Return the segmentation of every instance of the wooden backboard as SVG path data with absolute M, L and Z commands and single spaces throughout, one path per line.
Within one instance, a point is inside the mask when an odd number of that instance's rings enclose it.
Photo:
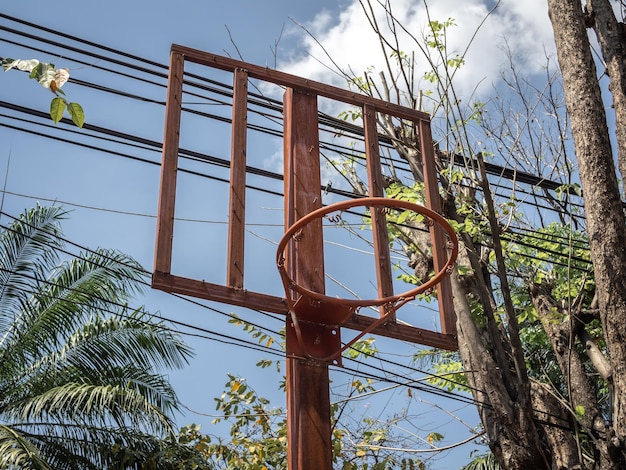
M 321 176 L 324 169 L 320 159 L 320 125 L 330 126 L 328 116 L 320 111 L 320 99 L 327 106 L 350 107 L 359 111 L 362 126 L 344 124 L 339 133 L 347 128 L 363 137 L 364 169 L 368 196 L 385 197 L 383 163 L 381 159 L 381 142 L 385 139 L 379 135 L 377 119 L 381 114 L 409 123 L 418 131 L 425 180 L 426 206 L 437 213 L 441 210 L 434 161 L 429 117 L 426 113 L 385 102 L 357 93 L 285 73 L 173 44 L 170 61 L 153 279 L 152 286 L 157 289 L 273 313 L 288 314 L 286 297 L 246 288 L 246 241 L 246 187 L 250 178 L 247 157 L 249 146 L 249 113 L 251 99 L 259 100 L 259 94 L 249 92 L 250 83 L 259 88 L 266 83 L 285 90 L 282 106 L 274 104 L 282 116 L 282 127 L 284 170 L 284 223 L 285 229 L 312 210 L 321 207 L 324 194 L 329 190 Z M 225 244 L 213 249 L 226 252 L 223 283 L 178 275 L 172 271 L 174 230 L 179 169 L 181 126 L 181 115 L 186 112 L 188 81 L 194 79 L 185 68 L 192 64 L 195 72 L 204 67 L 221 70 L 232 80 L 232 94 L 227 101 L 231 113 L 226 119 L 231 127 L 230 135 L 216 137 L 230 142 L 230 155 L 228 159 L 228 230 Z M 449 350 L 457 349 L 455 322 L 449 281 L 446 277 L 437 287 L 439 318 L 439 330 L 418 327 L 392 319 L 376 327 L 371 333 Z M 373 256 L 379 297 L 390 295 L 394 288 L 394 267 L 390 251 L 386 223 L 372 212 L 371 217 Z M 296 273 L 309 287 L 324 290 L 323 232 L 319 226 L 305 255 L 292 256 Z M 333 329 L 321 325 L 320 330 L 336 348 L 340 327 L 361 331 L 371 326 L 378 318 L 358 312 Z M 430 230 L 435 271 L 446 263 L 447 258 L 445 233 L 434 225 Z M 263 267 L 277 276 L 276 265 Z

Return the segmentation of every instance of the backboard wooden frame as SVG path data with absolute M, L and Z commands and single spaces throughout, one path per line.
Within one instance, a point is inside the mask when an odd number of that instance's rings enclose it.
M 171 49 L 164 136 L 153 277 L 152 286 L 157 289 L 238 306 L 280 314 L 288 314 L 287 301 L 283 298 L 246 290 L 244 280 L 245 276 L 244 255 L 246 158 L 247 85 L 250 78 L 269 82 L 304 95 L 319 96 L 361 108 L 363 112 L 369 194 L 375 197 L 384 196 L 378 144 L 379 140 L 376 121 L 377 113 L 390 115 L 397 118 L 414 122 L 419 131 L 425 182 L 427 207 L 438 213 L 441 209 L 434 160 L 429 114 L 376 99 L 371 97 L 278 71 L 174 44 Z M 233 73 L 233 90 L 229 218 L 226 278 L 224 285 L 178 276 L 171 273 L 177 174 L 185 61 Z M 457 350 L 456 324 L 449 281 L 447 277 L 437 288 L 440 314 L 441 332 L 432 331 L 390 321 L 376 327 L 371 333 L 448 350 Z M 389 247 L 384 220 L 378 220 L 373 215 L 375 257 L 382 262 L 377 263 L 377 278 L 380 296 L 388 296 L 391 291 L 392 276 L 389 259 Z M 444 265 L 447 258 L 444 232 L 435 225 L 431 230 L 435 270 Z M 361 331 L 377 320 L 358 313 L 339 326 Z

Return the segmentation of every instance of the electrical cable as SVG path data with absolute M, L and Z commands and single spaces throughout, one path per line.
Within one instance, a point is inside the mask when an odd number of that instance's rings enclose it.
M 535 206 L 539 208 L 540 207 L 547 208 L 551 210 L 555 210 L 555 208 L 551 206 L 540 206 L 536 204 L 534 204 Z M 273 174 L 275 175 L 271 175 L 275 178 L 280 178 L 280 175 L 279 175 Z M 518 187 L 518 192 L 523 192 L 525 191 L 519 188 Z M 219 163 L 226 164 L 227 164 L 227 161 L 223 161 Z M 208 117 L 212 117 L 214 115 L 207 115 Z M 226 119 L 227 121 L 229 120 L 227 119 Z M 257 169 L 256 169 L 257 171 L 259 170 Z M 361 158 L 363 157 L 358 157 Z M 527 204 L 529 203 L 524 203 Z
M 550 181 L 530 174 L 507 168 L 501 167 L 491 163 L 486 162 L 486 166 L 488 173 L 494 174 L 512 180 L 524 182 L 533 186 L 554 190 L 562 186 L 560 183 Z M 158 64 L 124 52 L 110 48 L 102 47 L 104 49 L 122 56 L 131 58 L 138 61 L 144 61 L 153 66 L 158 65 L 158 67 L 167 70 L 167 66 L 162 64 Z M 340 124 L 347 124 L 344 121 L 324 115 L 325 119 L 330 119 L 334 127 Z M 354 125 L 350 125 L 349 128 L 358 134 L 363 135 L 362 129 Z M 115 61 L 114 63 L 134 68 L 131 64 L 125 63 L 121 61 Z M 5 15 L 6 18 L 21 23 L 27 23 L 12 17 Z M 88 42 L 72 36 L 71 38 L 76 41 L 88 43 Z M 95 57 L 102 60 L 108 60 L 105 56 L 99 55 Z M 31 35 L 30 38 L 36 40 L 41 40 L 39 37 Z M 141 70 L 147 73 L 151 73 L 149 69 L 141 68 Z M 59 47 L 64 47 L 61 43 L 52 42 Z M 202 80 L 206 80 L 206 77 L 193 76 Z M 11 32 L 19 35 L 18 31 L 11 29 Z M 28 22 L 30 27 L 36 27 L 38 26 Z M 233 89 L 230 86 L 222 84 L 224 87 Z M 261 96 L 264 101 L 269 98 Z M 77 52 L 81 52 L 80 49 L 74 48 Z M 97 46 L 94 42 L 89 45 Z M 573 194 L 573 189 L 568 191 Z M 159 76 L 166 76 L 163 73 Z M 48 28 L 47 32 L 52 32 Z M 400 160 L 398 162 L 407 163 Z M 81 51 L 86 54 L 89 52 Z M 62 34 L 60 36 L 67 36 Z M 456 156 L 455 159 L 460 157 Z
M 167 293 L 173 296 L 227 317 L 232 320 L 238 320 L 244 323 L 260 330 L 264 330 L 275 335 L 280 336 L 280 332 L 252 322 L 244 320 L 238 317 L 207 305 L 177 294 Z M 79 244 L 71 241 L 57 234 L 52 234 L 48 233 L 64 243 L 69 244 L 83 251 L 102 256 L 118 263 L 120 262 Z M 50 247 L 73 258 L 85 260 L 85 259 L 61 247 Z M 0 212 L 0 214 L 24 224 L 28 223 L 5 212 Z M 9 226 L 0 224 L 0 228 L 7 231 L 16 232 Z M 271 318 L 276 319 L 275 316 L 266 312 L 259 312 Z M 140 283 L 147 287 L 151 287 L 150 283 L 139 280 Z M 152 275 L 149 271 L 143 269 L 143 274 Z M 134 269 L 135 266 L 125 265 Z
M 44 137 L 49 138 L 95 150 L 103 151 L 102 148 L 58 137 L 53 137 L 42 132 L 42 133 L 0 123 L 1 126 L 30 133 Z M 229 163 L 228 160 L 196 153 L 181 149 L 181 157 L 188 158 L 190 155 L 203 161 L 209 161 L 223 167 L 228 167 Z M 274 179 L 282 180 L 282 175 L 257 168 L 247 167 L 249 173 Z M 158 166 L 157 162 L 133 156 L 127 153 L 117 152 L 113 150 L 107 150 L 108 153 L 112 153 L 123 157 Z M 226 179 L 180 168 L 179 171 L 211 179 L 225 183 L 229 183 Z M 360 195 L 335 188 L 328 188 L 328 192 L 339 195 L 351 197 L 358 197 Z M 282 197 L 282 193 L 276 191 L 272 191 L 256 186 L 252 186 L 248 184 L 246 187 L 258 191 Z M 26 113 L 41 117 L 46 115 L 44 113 L 31 109 L 18 107 L 16 109 Z M 143 144 L 152 146 L 148 150 L 160 150 L 157 142 L 150 141 L 146 139 L 138 140 Z M 545 240 L 544 236 L 566 240 L 568 238 L 555 235 L 548 235 L 546 234 L 538 235 L 536 230 L 534 237 L 538 240 Z M 508 238 L 511 241 L 533 248 L 535 247 L 533 244 L 524 242 L 518 239 Z M 543 251 L 559 256 L 566 256 L 568 255 L 544 248 Z M 107 130 L 105 134 L 114 134 L 119 137 L 128 137 L 123 134 Z M 88 129 L 101 130 L 103 129 L 96 126 L 87 126 Z M 0 101 L 0 105 L 7 107 L 12 106 L 6 102 Z M 575 260 L 585 263 L 589 263 L 589 260 L 579 258 Z M 78 132 L 71 128 L 66 130 L 72 133 Z M 48 127 L 53 127 L 48 124 L 39 124 Z M 1 117 L 8 117 L 4 114 L 0 114 Z M 522 230 L 520 227 L 511 230 Z M 533 235 L 527 234 L 526 237 L 533 237 Z
M 363 366 L 373 368 L 386 374 L 385 376 L 377 376 L 373 374 L 367 374 L 360 370 L 347 367 L 337 368 L 338 372 L 351 373 L 366 378 L 373 379 L 383 382 L 391 383 L 438 396 L 454 400 L 461 403 L 491 407 L 487 402 L 480 402 L 470 397 L 444 390 L 428 384 L 424 385 L 417 385 L 415 380 L 405 382 L 388 377 L 392 375 L 404 379 L 405 376 L 369 364 L 353 361 Z M 284 358 L 284 351 L 262 346 L 253 342 L 199 327 L 175 320 L 143 312 L 154 318 L 158 318 L 173 324 L 208 334 L 217 338 L 172 329 L 162 324 L 157 324 L 144 320 L 139 321 L 147 326 L 156 327 L 178 334 L 206 339 L 251 350 L 259 351 Z M 68 291 L 85 293 L 79 289 L 68 286 L 62 286 L 46 279 L 42 279 L 35 276 L 8 270 L 0 267 L 0 271 L 22 276 L 37 282 L 56 287 L 60 287 Z M 101 307 L 97 309 L 123 318 L 137 320 L 130 315 L 118 311 L 110 310 Z M 124 310 L 129 309 L 128 305 L 95 296 L 93 297 Z M 78 302 L 59 297 L 50 297 L 52 298 L 77 305 L 83 305 Z M 24 288 L 18 289 L 30 295 L 42 293 L 36 289 L 29 291 Z M 547 412 L 541 412 L 553 418 L 563 419 Z M 424 373 L 428 376 L 433 374 Z
M 115 135 L 120 138 L 130 140 L 139 141 L 154 148 L 160 148 L 160 143 L 143 139 L 139 139 L 133 136 L 109 130 L 96 126 L 86 125 L 86 129 L 93 129 L 106 134 Z M 193 157 L 201 160 L 205 160 L 215 164 L 216 163 L 220 166 L 228 167 L 229 161 L 225 159 L 219 159 L 215 157 L 210 157 L 206 155 L 192 152 L 181 149 L 182 156 L 187 157 Z M 4 106 L 44 118 L 46 114 L 38 111 L 4 102 L 1 102 Z M 282 179 L 282 175 L 257 168 L 252 168 L 248 167 L 250 173 L 267 176 L 273 179 Z M 349 197 L 354 197 L 356 193 L 345 191 L 337 191 L 337 189 L 330 188 L 330 192 L 343 194 Z M 541 206 L 536 203 L 530 205 L 540 209 L 542 208 L 550 210 L 556 210 L 551 206 Z M 517 188 L 517 192 L 525 192 L 521 188 Z M 67 130 L 70 132 L 77 133 L 75 129 Z M 528 206 L 528 202 L 518 201 Z M 63 122 L 68 123 L 70 122 L 64 118 Z M 503 197 L 505 196 L 497 193 L 496 195 Z M 363 158 L 358 156 L 354 158 Z
M 476 406 L 480 406 L 489 409 L 495 409 L 491 403 L 476 400 L 469 396 L 464 396 L 454 392 L 446 391 L 442 389 L 431 389 L 388 377 L 371 374 L 366 374 L 359 370 L 344 366 L 341 368 L 335 368 L 338 372 L 353 374 L 365 378 L 374 379 L 381 382 L 389 383 L 438 396 L 443 398 L 447 398 L 459 402 Z M 550 418 L 567 423 L 562 425 L 533 416 L 533 421 L 539 424 L 546 426 L 554 427 L 572 432 L 575 429 L 569 424 L 569 420 L 546 411 L 533 409 L 533 413 L 544 415 Z M 384 373 L 389 374 L 389 371 L 381 369 Z M 405 378 L 397 374 L 392 374 L 401 378 Z M 486 394 L 483 390 L 481 393 Z M 371 366 L 367 363 L 366 366 Z
M 450 398 L 463 403 L 491 407 L 490 403 L 484 402 L 482 403 L 474 399 L 457 393 L 444 390 L 430 384 L 416 386 L 413 380 L 409 383 L 387 377 L 390 375 L 400 378 L 405 379 L 405 375 L 396 373 L 374 365 L 346 358 L 362 366 L 372 368 L 387 375 L 379 376 L 371 374 L 366 374 L 362 371 L 345 367 L 336 370 L 346 373 L 350 372 L 358 374 L 360 376 L 411 388 L 439 396 Z M 284 353 L 281 351 L 261 346 L 256 343 L 226 335 L 185 323 L 159 316 L 162 319 L 166 321 L 217 336 L 224 337 L 236 342 L 244 343 L 244 347 L 284 357 Z M 393 365 L 402 367 L 413 372 L 417 372 L 429 377 L 446 380 L 454 384 L 468 388 L 468 386 L 422 370 L 393 361 L 386 359 L 378 358 L 383 362 Z M 60 240 L 77 246 L 86 251 L 93 251 L 69 241 L 57 235 L 54 235 Z M 102 300 L 122 308 L 127 308 L 128 306 L 124 304 L 112 302 L 102 298 Z M 43 281 L 37 277 L 13 272 L 15 274 L 22 275 L 37 281 Z M 553 418 L 563 420 L 560 417 L 546 412 L 540 412 Z M 474 391 L 484 394 L 486 392 L 475 388 Z M 371 356 L 370 353 L 360 351 L 362 354 Z M 10 228 L 0 225 L 0 228 L 12 230 Z M 54 285 L 52 282 L 46 280 L 42 282 Z M 70 290 L 75 290 L 75 289 L 65 286 L 60 286 Z M 72 256 L 76 256 L 71 253 L 61 250 L 63 252 Z M 187 333 L 169 329 L 172 331 L 183 334 Z M 554 423 L 546 422 L 543 424 L 554 425 Z M 2 213 L 4 215 L 16 219 L 8 214 Z M 8 270 L 0 268 L 1 271 L 7 272 Z M 236 343 L 225 343 L 237 345 Z M 214 311 L 219 311 L 215 309 L 210 309 Z M 205 338 L 213 340 L 215 338 Z M 275 335 L 280 333 L 273 332 Z
M 0 17 L 6 17 L 6 15 L 4 15 L 0 14 Z M 158 104 L 162 104 L 162 102 L 155 102 Z M 149 162 L 152 163 L 154 164 L 154 162 Z M 163 67 L 162 64 L 161 67 Z M 588 261 L 586 260 L 585 260 L 586 262 Z M 202 175 L 205 176 L 207 175 Z M 281 194 L 276 194 L 279 195 Z M 563 254 L 558 254 L 561 255 Z
M 0 127 L 5 127 L 29 133 L 94 150 L 103 151 L 100 147 L 90 145 L 59 137 L 54 137 L 42 132 L 38 132 L 0 123 Z M 107 150 L 107 152 L 118 156 L 153 165 L 159 165 L 157 162 L 128 154 L 111 150 Z M 179 168 L 180 172 L 202 177 L 225 183 L 230 183 L 227 179 L 209 175 L 195 171 L 188 170 L 184 168 Z M 248 167 L 249 173 L 261 176 L 270 177 L 274 179 L 282 179 L 282 175 L 256 168 Z M 536 248 L 536 246 L 529 242 L 525 242 L 516 237 L 509 236 L 508 233 L 516 233 L 512 231 L 503 233 L 503 238 L 511 242 L 531 248 Z M 210 161 L 225 167 L 228 165 L 228 161 L 209 156 L 192 153 L 195 158 L 200 158 L 204 161 Z M 283 197 L 282 193 L 247 184 L 247 188 L 276 196 Z M 328 188 L 328 192 L 339 195 L 358 198 L 359 194 L 347 192 L 336 188 Z M 552 254 L 559 257 L 567 257 L 567 255 L 544 247 L 540 251 Z M 533 237 L 541 241 L 546 240 L 535 230 L 535 235 L 528 234 L 524 237 Z M 574 257 L 573 259 L 582 263 L 590 264 L 590 261 L 584 258 Z M 36 116 L 40 116 L 45 114 L 34 110 L 27 110 L 28 114 L 32 114 Z M 154 144 L 150 150 L 156 150 L 156 142 L 151 142 L 146 139 L 140 141 L 145 144 L 150 143 Z M 181 157 L 185 158 L 191 152 L 181 149 Z M 541 259 L 522 253 L 519 256 L 527 257 L 531 259 Z M 555 260 L 548 261 L 556 265 L 567 265 Z M 557 235 L 543 235 L 549 237 L 557 238 Z M 0 104 L 7 104 L 0 100 Z M 7 116 L 0 113 L 0 117 Z M 574 269 L 582 269 L 579 267 L 574 267 Z M 49 124 L 41 124 L 45 126 L 49 126 Z M 76 132 L 74 129 L 69 132 Z M 107 133 L 113 133 L 112 130 Z M 565 240 L 565 237 L 559 237 Z
M 171 332 L 189 336 L 194 336 L 209 339 L 227 344 L 242 346 L 251 349 L 276 355 L 283 357 L 284 353 L 280 350 L 273 349 L 269 347 L 265 347 L 251 341 L 235 337 L 160 315 L 153 314 L 147 311 L 142 307 L 138 308 L 131 307 L 127 304 L 103 298 L 97 295 L 92 295 L 92 297 L 111 306 L 119 308 L 123 310 L 134 310 L 147 315 L 152 318 L 157 318 L 172 324 L 215 336 L 223 339 L 221 340 L 173 329 L 161 324 L 156 324 L 141 320 L 139 321 L 146 325 L 157 327 Z M 38 283 L 54 287 L 58 287 L 70 292 L 85 294 L 86 292 L 75 287 L 57 284 L 48 279 L 44 279 L 35 275 L 4 268 L 0 266 L 0 272 L 22 277 Z M 98 307 L 98 309 L 107 313 L 114 314 L 127 319 L 133 318 L 132 316 L 115 311 Z M 42 292 L 34 289 L 30 291 L 23 287 L 17 289 L 31 296 Z M 50 297 L 54 299 L 71 303 L 78 306 L 83 305 L 79 302 L 60 297 Z M 280 333 L 270 330 L 271 333 L 279 335 Z M 225 343 L 224 339 L 232 341 L 231 343 Z M 107 257 L 101 253 L 96 253 L 104 257 Z M 85 260 L 84 258 L 74 257 L 78 259 Z M 215 311 L 219 313 L 224 313 L 216 310 Z M 242 322 L 246 323 L 243 319 Z
M 138 139 L 128 135 L 94 126 L 86 125 L 87 129 L 98 131 L 128 140 L 139 142 L 144 145 L 149 145 L 152 150 L 156 150 L 160 148 L 159 143 L 145 139 Z M 186 157 L 192 156 L 201 160 L 215 163 L 227 168 L 229 164 L 228 160 L 195 153 L 181 149 L 181 156 Z M 269 177 L 275 179 L 282 179 L 282 175 L 257 168 L 248 167 L 248 172 L 256 175 Z M 47 116 L 44 113 L 30 109 L 16 106 L 0 101 L 5 107 L 10 108 L 36 116 L 41 117 Z M 98 147 L 89 145 L 55 137 L 51 137 L 45 134 L 36 133 L 36 134 L 60 140 L 69 143 L 82 146 L 96 150 L 102 150 Z M 181 169 L 181 172 L 188 172 L 197 176 L 201 176 L 205 177 L 226 183 L 228 182 L 225 178 L 221 178 Z M 125 157 L 152 164 L 157 165 L 158 163 L 148 160 L 142 159 L 110 150 L 110 153 L 114 153 Z M 263 192 L 267 192 L 274 195 L 282 196 L 281 193 L 247 185 L 248 188 Z M 347 193 L 337 189 L 329 188 L 329 192 L 336 194 L 347 195 L 352 197 L 357 196 L 355 193 Z M 508 236 L 508 241 L 514 241 L 519 244 L 524 245 L 525 243 L 518 239 L 516 241 Z M 6 127 L 22 130 L 26 132 L 34 132 L 31 131 L 4 125 Z M 553 250 L 552 254 L 559 256 L 566 256 Z M 578 261 L 589 263 L 589 260 L 578 259 Z M 69 131 L 75 133 L 78 132 L 73 129 Z M 533 247 L 531 243 L 526 246 Z M 4 113 L 2 116 L 8 117 Z

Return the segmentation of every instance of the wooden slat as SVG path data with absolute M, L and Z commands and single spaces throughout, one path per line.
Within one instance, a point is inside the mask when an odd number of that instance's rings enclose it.
M 374 256 L 376 264 L 376 273 L 379 298 L 393 296 L 393 281 L 389 241 L 386 218 L 383 207 L 373 207 L 371 211 L 371 224 L 372 224 Z M 375 109 L 369 105 L 365 105 L 363 109 L 368 185 L 369 197 L 384 197 L 384 184 L 380 156 L 377 126 Z M 383 305 L 380 310 L 380 316 L 387 314 Z M 393 322 L 394 318 L 390 316 L 389 320 Z
M 244 253 L 245 231 L 246 160 L 247 128 L 248 75 L 245 70 L 237 68 L 234 75 L 231 144 L 230 179 L 228 237 L 227 260 L 227 286 L 243 289 L 244 285 Z
M 284 298 L 242 290 L 226 286 L 183 277 L 161 272 L 154 272 L 152 276 L 152 287 L 166 292 L 170 292 L 242 307 L 259 310 L 272 313 L 285 314 L 287 310 L 287 304 Z
M 155 289 L 227 304 L 265 311 L 271 313 L 287 315 L 287 303 L 284 298 L 251 292 L 173 275 L 167 273 L 155 272 L 152 278 L 152 285 Z M 425 330 L 408 325 L 395 323 L 385 323 L 372 330 L 372 334 L 393 338 L 448 350 L 457 350 L 456 336 Z M 360 331 L 370 326 L 377 318 L 356 314 L 345 323 L 341 325 L 342 327 Z
M 411 120 L 429 120 L 430 116 L 424 112 L 381 100 L 365 95 L 318 82 L 268 68 L 243 62 L 214 54 L 179 45 L 173 44 L 172 50 L 184 55 L 185 59 L 199 64 L 223 70 L 232 71 L 238 68 L 242 68 L 246 70 L 251 78 L 255 78 L 289 88 L 296 89 L 360 107 L 367 104 L 384 113 L 393 115 L 399 118 Z
M 445 334 L 393 322 L 387 322 L 375 328 L 370 333 L 404 341 L 425 345 L 431 347 L 454 351 L 458 349 L 458 344 L 456 334 Z M 362 331 L 374 322 L 377 319 L 368 316 L 356 315 L 342 325 L 342 327 Z
M 420 138 L 427 207 L 441 214 L 441 198 L 438 187 L 437 172 L 435 165 L 430 125 L 429 121 L 420 121 L 418 125 Z M 451 285 L 449 276 L 445 276 L 441 283 L 437 285 L 437 291 L 440 316 L 441 330 L 443 334 L 456 335 L 456 316 L 453 303 Z M 432 252 L 435 272 L 441 271 L 447 260 L 446 236 L 443 229 L 436 223 L 431 229 Z
M 181 115 L 184 62 L 184 56 L 172 50 L 170 57 L 170 66 L 169 70 L 163 147 L 162 154 L 161 176 L 157 218 L 157 225 L 155 249 L 155 260 L 154 271 L 170 272 L 171 268 L 176 188 L 176 175 L 178 163 L 179 138 Z

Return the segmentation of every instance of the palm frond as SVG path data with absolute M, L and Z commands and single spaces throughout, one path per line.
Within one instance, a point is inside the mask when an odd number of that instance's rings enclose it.
M 0 468 L 6 469 L 19 468 L 34 468 L 44 470 L 54 470 L 48 464 L 46 459 L 42 458 L 38 449 L 31 441 L 11 427 L 0 424 Z
M 140 309 L 129 310 L 127 304 L 133 294 L 141 291 L 146 274 L 138 263 L 129 257 L 113 250 L 98 250 L 61 263 L 58 250 L 63 245 L 57 221 L 66 213 L 58 208 L 45 208 L 38 206 L 25 214 L 0 236 L 0 423 L 0 468 L 69 469 L 128 468 L 119 462 L 132 454 L 136 460 L 159 450 L 163 437 L 173 434 L 172 414 L 180 404 L 167 378 L 159 370 L 184 367 L 193 352 L 176 333 Z M 145 449 L 145 453 L 133 454 L 134 449 Z
M 192 349 L 181 340 L 180 335 L 156 321 L 140 308 L 131 312 L 123 308 L 119 314 L 107 318 L 95 317 L 70 337 L 58 354 L 72 364 L 90 364 L 96 368 L 102 368 L 110 364 L 133 364 L 145 370 L 156 370 L 162 368 L 183 368 L 193 354 Z
M 25 298 L 25 292 L 31 292 L 33 287 L 37 285 L 37 279 L 42 277 L 53 268 L 58 260 L 58 254 L 57 250 L 63 246 L 63 241 L 59 238 L 62 233 L 58 222 L 65 217 L 66 211 L 58 207 L 46 207 L 38 206 L 26 211 L 4 231 L 0 237 L 0 331 L 4 333 L 0 340 L 0 346 L 6 332 L 9 332 Z
M 23 303 L 20 315 L 14 319 L 4 345 L 4 355 L 22 359 L 27 358 L 35 361 L 39 356 L 52 352 L 50 348 L 63 341 L 98 312 L 115 309 L 127 302 L 132 294 L 141 290 L 139 281 L 146 276 L 139 264 L 127 256 L 111 250 L 100 250 L 65 263 L 58 267 L 48 279 L 40 284 L 28 303 Z
M 55 351 L 48 352 L 27 365 L 22 363 L 20 369 L 10 374 L 12 382 L 0 381 L 0 412 L 3 399 L 18 399 L 23 390 L 36 393 L 40 390 L 58 384 L 60 380 L 73 381 L 82 376 L 83 380 L 93 384 L 106 383 L 105 380 L 114 380 L 118 371 L 122 368 L 131 366 L 146 373 L 156 374 L 159 369 L 182 368 L 192 355 L 192 350 L 183 342 L 178 334 L 160 324 L 148 321 L 152 318 L 139 309 L 131 313 L 126 313 L 107 318 L 95 317 L 67 339 L 64 343 L 58 344 Z M 5 371 L 9 364 L 4 364 Z
M 135 261 L 123 254 L 109 250 L 99 250 L 64 263 L 55 270 L 38 291 L 30 310 L 37 313 L 25 316 L 19 327 L 26 333 L 42 335 L 37 341 L 46 344 L 53 338 L 66 337 L 74 331 L 96 312 L 109 310 L 116 305 L 123 305 L 136 293 L 141 290 L 139 281 L 147 276 Z
M 120 315 L 103 320 L 96 326 L 101 347 L 108 347 L 106 353 L 112 357 L 123 358 L 141 368 L 148 369 L 164 369 L 181 368 L 188 364 L 188 360 L 193 356 L 193 351 L 181 338 L 179 334 L 167 327 L 140 308 L 130 313 L 126 310 Z
M 99 427 L 91 425 L 75 425 L 64 423 L 45 423 L 36 425 L 30 424 L 16 427 L 17 432 L 26 437 L 41 454 L 46 456 L 47 463 L 56 470 L 92 469 L 97 470 L 106 468 L 115 469 L 139 468 L 134 465 L 149 457 L 157 460 L 165 443 L 160 437 L 141 432 L 129 426 L 118 428 Z M 171 440 L 167 440 L 167 445 L 171 446 Z M 181 447 L 178 451 L 182 453 L 185 449 Z M 128 456 L 135 456 L 134 460 Z
M 173 429 L 171 420 L 159 406 L 151 401 L 157 394 L 150 390 L 141 389 L 141 385 L 147 389 L 146 385 L 131 381 L 124 385 L 96 385 L 72 382 L 63 384 L 31 397 L 20 403 L 14 403 L 3 410 L 3 416 L 14 423 L 34 423 L 55 420 L 79 423 L 92 423 L 103 426 L 112 425 L 120 427 L 127 423 L 131 423 L 135 426 L 157 432 L 169 432 Z M 159 404 L 168 405 L 164 402 Z
M 464 466 L 461 470 L 500 470 L 501 468 L 493 453 L 489 452 L 488 453 L 476 456 L 470 463 Z

